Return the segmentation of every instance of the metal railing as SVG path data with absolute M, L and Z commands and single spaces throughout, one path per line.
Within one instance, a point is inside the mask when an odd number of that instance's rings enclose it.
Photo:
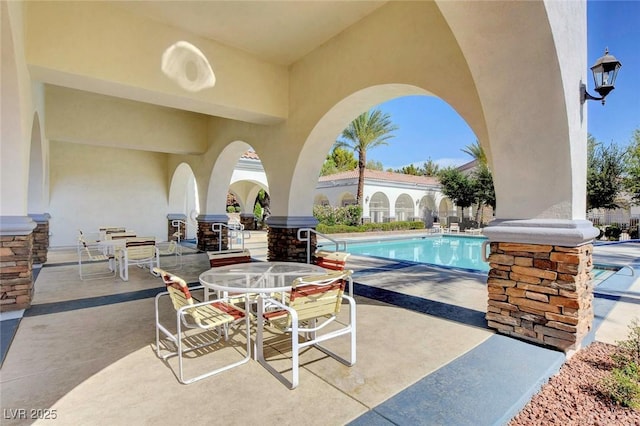
M 218 238 L 219 246 L 218 251 L 222 251 L 222 232 L 223 228 L 228 228 L 228 238 L 229 244 L 228 249 L 233 249 L 233 243 L 234 239 L 237 243 L 241 243 L 242 250 L 244 250 L 245 234 L 244 225 L 237 223 L 212 223 L 212 231 L 219 233 L 219 240 Z
M 335 251 L 340 251 L 341 244 L 345 252 L 347 249 L 347 241 L 343 240 L 336 240 L 311 228 L 300 228 L 297 232 L 297 239 L 303 242 L 306 242 L 307 260 L 307 264 L 311 263 L 311 235 L 312 233 L 323 238 L 332 242 L 335 246 Z M 306 232 L 306 236 L 301 235 Z

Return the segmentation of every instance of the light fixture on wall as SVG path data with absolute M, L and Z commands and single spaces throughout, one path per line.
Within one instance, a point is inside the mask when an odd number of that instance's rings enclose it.
M 616 77 L 621 64 L 615 57 L 609 54 L 608 48 L 607 48 L 604 55 L 598 59 L 591 69 L 593 75 L 595 86 L 594 90 L 599 93 L 601 97 L 594 97 L 587 92 L 585 83 L 581 83 L 580 87 L 581 97 L 581 105 L 587 100 L 601 100 L 603 105 L 605 104 L 605 97 L 613 90 Z
M 365 199 L 365 203 L 368 203 L 370 198 L 369 197 L 368 195 Z

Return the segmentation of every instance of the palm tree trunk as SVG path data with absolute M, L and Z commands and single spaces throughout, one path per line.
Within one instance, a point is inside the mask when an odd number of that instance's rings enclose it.
M 363 199 L 364 177 L 366 165 L 366 151 L 361 149 L 358 153 L 358 171 L 359 171 L 357 192 L 356 199 L 359 206 L 363 207 Z

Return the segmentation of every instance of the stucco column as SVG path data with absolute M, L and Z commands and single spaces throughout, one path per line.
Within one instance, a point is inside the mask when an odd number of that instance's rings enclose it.
M 33 232 L 33 245 L 32 249 L 33 253 L 32 258 L 34 264 L 42 264 L 46 263 L 47 259 L 49 243 L 49 224 L 50 214 L 46 213 L 42 214 L 29 214 L 29 217 L 37 224 Z
M 168 226 L 168 235 L 167 240 L 170 241 L 177 239 L 173 235 L 177 232 L 179 232 L 180 240 L 186 239 L 186 222 L 187 218 L 185 214 L 180 213 L 180 214 L 167 214 Z
M 214 223 L 228 224 L 228 217 L 225 213 L 218 215 L 201 215 L 197 217 L 198 225 L 198 239 L 197 246 L 200 251 L 211 251 L 228 250 L 228 228 L 224 226 L 221 227 L 221 232 L 214 232 L 212 228 Z
M 591 329 L 593 320 L 592 241 L 599 233 L 588 220 L 567 220 L 539 219 L 535 220 L 496 220 L 482 231 L 490 240 L 491 252 L 489 257 L 490 269 L 487 282 L 488 296 L 488 307 L 486 317 L 489 325 L 500 333 L 564 351 L 579 350 L 583 339 Z
M 315 252 L 317 246 L 316 235 L 311 233 L 309 243 L 299 240 L 297 235 L 299 229 L 308 228 L 315 229 L 318 223 L 317 219 L 312 216 L 271 216 L 267 219 L 268 229 L 268 261 L 284 261 L 306 263 L 309 251 L 309 256 Z
M 24 309 L 30 307 L 33 294 L 33 231 L 36 227 L 36 223 L 28 216 L 0 216 L 0 311 L 6 311 Z

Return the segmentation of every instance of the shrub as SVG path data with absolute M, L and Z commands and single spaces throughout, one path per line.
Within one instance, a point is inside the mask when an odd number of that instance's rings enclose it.
M 352 205 L 341 207 L 336 207 L 316 205 L 313 210 L 313 215 L 321 224 L 331 226 L 336 225 L 357 226 L 359 225 L 362 212 L 362 208 L 358 205 Z
M 631 239 L 639 239 L 639 230 L 638 226 L 634 226 L 629 229 L 629 235 Z
M 640 409 L 640 324 L 637 319 L 634 319 L 629 327 L 630 331 L 627 340 L 617 342 L 617 348 L 615 353 L 611 357 L 617 366 L 600 383 L 602 392 L 618 404 L 635 409 Z
M 235 207 L 232 205 L 228 206 L 227 207 L 227 212 L 230 213 L 234 213 L 235 211 Z
M 365 232 L 380 231 L 408 230 L 415 229 L 424 229 L 424 223 L 420 221 L 413 221 L 409 222 L 397 222 L 375 223 L 369 223 L 355 226 L 343 225 L 327 225 L 323 223 L 318 224 L 316 228 L 318 232 L 326 234 L 339 233 Z
M 639 370 L 637 365 L 633 364 L 629 364 L 624 368 L 614 368 L 609 375 L 604 378 L 601 383 L 604 393 L 608 396 L 617 404 L 634 409 L 640 409 L 640 381 L 638 380 Z
M 608 226 L 605 231 L 605 235 L 607 239 L 616 241 L 620 239 L 619 238 L 622 232 L 621 228 L 616 224 L 611 224 L 613 225 Z

